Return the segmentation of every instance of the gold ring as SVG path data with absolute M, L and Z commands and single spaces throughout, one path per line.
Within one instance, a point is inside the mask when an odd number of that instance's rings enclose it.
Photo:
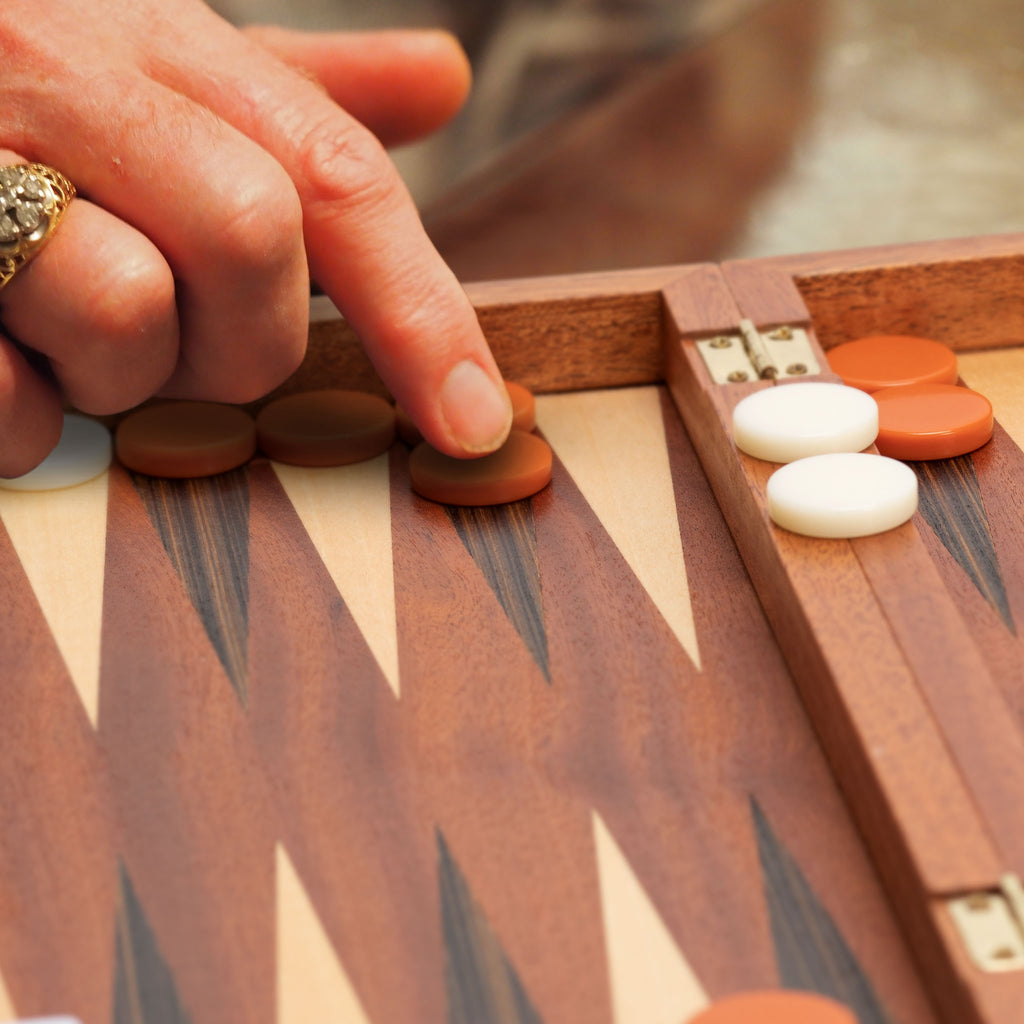
M 0 166 L 0 289 L 6 286 L 16 273 L 36 255 L 54 232 L 75 194 L 75 188 L 63 174 L 43 164 L 34 163 Z

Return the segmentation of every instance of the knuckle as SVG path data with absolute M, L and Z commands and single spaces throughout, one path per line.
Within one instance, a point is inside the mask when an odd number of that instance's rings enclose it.
M 340 122 L 333 117 L 308 127 L 296 153 L 303 201 L 311 206 L 344 208 L 375 207 L 389 201 L 400 187 L 400 179 L 383 146 L 375 136 L 356 122 Z
M 90 306 L 93 335 L 105 345 L 118 353 L 145 342 L 155 330 L 161 329 L 176 316 L 174 279 L 170 269 L 160 260 L 137 257 L 110 266 L 96 281 Z
M 245 273 L 275 272 L 283 264 L 294 258 L 295 250 L 302 245 L 302 211 L 296 191 L 289 177 L 277 163 L 268 158 L 263 167 L 250 173 L 245 181 L 234 181 L 232 191 L 220 199 L 217 225 L 210 237 L 213 257 Z

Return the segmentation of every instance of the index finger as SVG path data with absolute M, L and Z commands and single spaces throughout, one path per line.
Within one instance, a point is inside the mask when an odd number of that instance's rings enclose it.
M 158 67 L 154 77 L 212 110 L 274 155 L 293 180 L 303 206 L 305 240 L 312 274 L 357 331 L 383 380 L 433 445 L 452 455 L 480 454 L 494 449 L 508 436 L 512 410 L 499 372 L 465 293 L 429 241 L 408 191 L 378 140 L 307 79 L 225 25 L 186 27 L 190 48 L 176 47 Z

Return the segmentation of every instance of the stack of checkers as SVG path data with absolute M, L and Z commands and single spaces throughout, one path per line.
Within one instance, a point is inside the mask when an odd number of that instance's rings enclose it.
M 956 356 L 948 347 L 932 340 L 905 336 L 875 336 L 839 345 L 828 352 L 830 365 L 844 384 L 809 382 L 782 385 L 754 393 L 737 404 L 732 421 L 736 447 L 756 458 L 786 464 L 772 475 L 767 486 L 768 513 L 778 526 L 813 537 L 848 538 L 873 534 L 899 526 L 913 515 L 917 505 L 917 477 L 903 462 L 951 458 L 978 449 L 993 436 L 993 409 L 985 397 L 958 384 Z M 880 455 L 865 453 L 873 443 Z
M 128 470 L 149 476 L 185 479 L 211 476 L 236 469 L 260 453 L 277 462 L 306 467 L 336 467 L 368 460 L 386 452 L 396 439 L 396 422 L 401 435 L 416 444 L 409 460 L 412 488 L 424 497 L 447 504 L 488 505 L 516 501 L 536 493 L 551 481 L 552 453 L 546 442 L 531 432 L 536 424 L 533 395 L 520 385 L 507 384 L 513 407 L 513 429 L 506 444 L 495 453 L 474 459 L 457 459 L 441 454 L 416 435 L 410 419 L 378 395 L 329 388 L 291 395 L 271 401 L 254 417 L 240 408 L 216 403 L 183 401 L 161 403 L 131 412 L 118 424 L 113 445 L 108 430 L 96 421 L 72 413 L 65 416 L 63 435 L 56 449 L 40 466 L 21 477 L 0 480 L 0 486 L 23 490 L 49 490 L 77 486 L 105 472 L 115 455 Z

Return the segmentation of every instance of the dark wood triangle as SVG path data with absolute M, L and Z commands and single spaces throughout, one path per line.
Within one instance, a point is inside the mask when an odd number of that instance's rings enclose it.
M 248 704 L 249 486 L 246 470 L 242 469 L 213 477 L 181 480 L 151 478 L 133 473 L 133 483 L 171 561 L 243 706 Z
M 751 797 L 751 808 L 779 978 L 783 987 L 816 992 L 845 1004 L 855 1013 L 859 1024 L 889 1024 L 890 1020 L 864 971 L 833 920 L 811 888 L 797 862 L 777 838 L 766 816 L 756 801 Z
M 477 904 L 463 875 L 453 857 L 442 832 L 437 829 L 438 867 L 443 936 L 445 945 L 446 985 L 448 1000 L 448 1024 L 541 1024 L 541 1018 L 533 1006 L 516 972 Z
M 980 488 L 971 456 L 966 455 L 951 459 L 909 463 L 919 479 L 919 511 L 949 553 L 967 574 L 984 598 L 998 613 L 1009 630 L 1015 634 L 1015 627 L 1000 569 Z
M 447 506 L 448 514 L 461 540 L 481 571 L 508 618 L 521 637 L 550 684 L 550 675 L 547 638 L 544 621 L 534 515 L 529 499 L 508 504 L 485 507 Z
M 183 1005 L 172 974 L 164 958 L 125 868 L 120 865 L 121 902 L 116 927 L 116 959 L 114 989 L 113 1024 L 191 1024 L 191 1017 Z

